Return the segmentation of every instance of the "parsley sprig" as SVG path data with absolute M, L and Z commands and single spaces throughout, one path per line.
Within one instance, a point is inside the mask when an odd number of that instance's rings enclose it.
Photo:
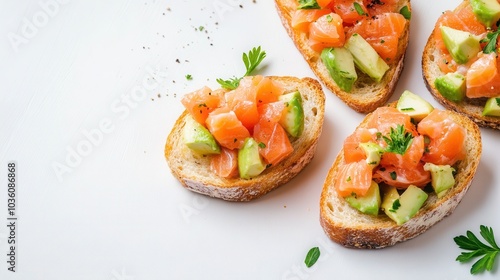
M 406 151 L 409 147 L 414 137 L 411 133 L 405 131 L 405 126 L 398 124 L 395 129 L 391 127 L 389 137 L 383 136 L 384 141 L 387 143 L 386 152 L 391 152 L 399 154 L 404 155 Z
M 298 0 L 299 6 L 298 5 L 297 9 L 320 9 L 320 7 L 316 0 Z
M 219 78 L 216 80 L 222 87 L 230 90 L 235 89 L 239 86 L 239 83 L 242 78 L 251 74 L 255 69 L 262 61 L 266 56 L 266 52 L 261 50 L 261 46 L 255 47 L 247 53 L 243 53 L 242 59 L 246 68 L 246 72 L 242 77 L 238 78 L 234 77 L 226 80 Z
M 314 247 L 310 249 L 307 254 L 304 262 L 305 264 L 308 268 L 315 264 L 319 258 L 320 254 L 320 250 L 319 247 Z
M 455 259 L 462 263 L 467 262 L 477 257 L 482 256 L 479 260 L 474 263 L 470 271 L 471 274 L 477 274 L 486 270 L 491 271 L 493 267 L 496 257 L 500 252 L 500 247 L 496 244 L 493 228 L 482 225 L 480 227 L 480 234 L 489 245 L 485 244 L 478 239 L 471 231 L 467 231 L 466 236 L 461 235 L 454 238 L 455 243 L 461 248 L 470 252 L 463 252 Z
M 498 36 L 500 32 L 500 30 L 498 30 L 496 31 L 487 33 L 486 37 L 480 41 L 483 42 L 487 42 L 487 43 L 483 50 L 483 53 L 488 54 L 496 51 L 496 45 Z

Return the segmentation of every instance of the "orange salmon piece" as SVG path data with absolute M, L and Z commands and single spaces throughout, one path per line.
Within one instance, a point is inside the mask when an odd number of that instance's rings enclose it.
M 331 9 L 299 9 L 295 11 L 294 11 L 292 15 L 291 24 L 292 28 L 297 31 L 302 32 L 308 32 L 310 23 L 315 21 L 322 16 L 331 13 Z
M 431 181 L 431 177 L 430 172 L 423 169 L 424 164 L 420 161 L 415 168 L 400 168 L 392 166 L 385 167 L 383 166 L 374 171 L 373 178 L 378 184 L 383 182 L 400 189 L 406 188 L 410 185 L 415 185 L 419 187 L 423 187 Z
M 429 115 L 419 122 L 418 127 L 418 132 L 423 135 L 429 137 L 429 142 L 425 149 L 422 159 L 424 161 L 439 165 L 453 165 L 459 160 L 463 159 L 466 155 L 465 144 L 466 133 L 465 129 L 458 124 L 449 116 L 449 112 L 436 109 L 434 109 Z
M 361 127 L 361 128 L 356 129 L 354 133 L 349 136 L 344 140 L 343 151 L 344 155 L 344 159 L 346 163 L 356 162 L 361 160 L 366 159 L 366 155 L 363 149 L 358 145 L 361 143 L 372 142 L 376 142 L 376 136 L 373 132 L 366 128 Z
M 386 62 L 390 63 L 395 61 L 398 50 L 399 39 L 402 35 L 406 25 L 407 21 L 404 16 L 398 13 L 384 13 L 372 18 L 364 18 L 350 28 L 347 28 L 348 37 L 355 33 L 360 34 L 376 51 Z
M 216 109 L 210 113 L 206 120 L 206 124 L 208 129 L 220 145 L 229 149 L 238 149 L 242 147 L 246 138 L 251 136 L 248 130 L 236 116 L 235 112 L 226 107 L 222 107 L 217 109 Z
M 219 94 L 214 94 L 210 88 L 206 86 L 198 90 L 187 94 L 183 96 L 181 102 L 188 111 L 193 118 L 199 123 L 205 126 L 205 122 L 210 112 L 216 109 L 219 105 L 221 100 Z
M 309 44 L 312 49 L 319 52 L 326 47 L 340 47 L 344 45 L 345 41 L 345 35 L 343 26 L 343 22 L 341 18 L 338 14 L 333 13 L 329 13 L 320 17 L 309 25 Z
M 343 197 L 349 196 L 353 193 L 360 196 L 364 196 L 367 192 L 371 184 L 372 178 L 372 168 L 365 160 L 361 160 L 356 162 L 346 163 L 340 166 L 337 173 L 337 177 L 335 179 L 334 186 L 339 195 Z
M 445 11 L 438 19 L 435 25 L 433 36 L 436 43 L 436 47 L 440 49 L 443 53 L 449 53 L 444 43 L 440 30 L 439 31 L 440 26 L 447 26 L 452 28 L 469 32 L 475 35 L 480 35 L 486 32 L 486 28 L 477 18 L 473 12 L 472 8 L 468 1 L 463 1 L 456 9 L 455 11 Z
M 489 54 L 481 54 L 478 59 L 471 64 L 466 74 L 466 96 L 470 98 L 489 97 L 494 97 L 500 95 L 500 71 L 498 70 L 499 64 L 499 60 L 494 52 Z
M 236 149 L 232 150 L 222 147 L 220 154 L 214 155 L 211 157 L 210 166 L 211 171 L 218 175 L 217 176 L 225 178 L 232 178 L 237 177 L 239 173 L 238 168 L 238 159 L 237 161 L 238 152 Z
M 262 79 L 262 76 L 247 76 L 242 79 L 239 84 L 238 88 L 226 93 L 225 98 L 228 107 L 235 113 L 238 118 L 246 128 L 250 131 L 252 131 L 254 126 L 259 120 L 259 116 L 257 108 L 257 93 L 256 89 L 258 85 Z
M 345 24 L 353 24 L 368 16 L 368 11 L 363 2 L 363 0 L 335 0 L 331 7 L 332 7 L 334 12 L 338 14 L 342 19 Z M 355 9 L 355 2 L 361 10 L 361 14 Z
M 278 82 L 274 81 L 267 77 L 263 77 L 261 81 L 258 84 L 256 89 L 257 93 L 256 94 L 257 106 L 273 102 L 278 101 L 280 96 L 283 94 L 284 90 L 283 86 Z
M 364 4 L 367 8 L 370 17 L 385 13 L 392 12 L 399 12 L 396 10 L 398 6 L 397 5 L 398 0 L 363 0 Z

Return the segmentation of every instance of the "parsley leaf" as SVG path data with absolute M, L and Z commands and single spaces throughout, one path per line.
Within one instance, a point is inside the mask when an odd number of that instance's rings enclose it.
M 483 53 L 488 54 L 496 51 L 496 45 L 498 36 L 500 31 L 496 30 L 498 31 L 490 32 L 485 36 L 487 37 L 483 39 L 482 42 L 487 42 L 487 43 L 483 50 Z
M 367 15 L 360 4 L 356 2 L 353 3 L 355 9 L 359 16 L 360 15 L 362 16 Z
M 298 5 L 297 9 L 320 9 L 320 7 L 316 0 L 298 0 L 299 6 Z
M 246 68 L 246 72 L 243 76 L 239 78 L 235 77 L 226 80 L 219 78 L 215 80 L 224 88 L 231 90 L 236 89 L 239 85 L 240 80 L 244 77 L 250 75 L 266 56 L 266 52 L 261 50 L 261 46 L 255 47 L 247 53 L 243 53 L 242 59 Z
M 391 152 L 399 154 L 404 155 L 406 151 L 409 147 L 414 137 L 411 133 L 405 131 L 405 126 L 397 124 L 396 129 L 391 127 L 389 137 L 383 136 L 384 141 L 387 143 L 386 152 Z
M 482 225 L 480 227 L 480 234 L 489 245 L 485 244 L 478 239 L 471 231 L 467 231 L 466 236 L 462 235 L 454 237 L 454 240 L 460 249 L 466 250 L 470 252 L 462 252 L 455 260 L 462 263 L 467 262 L 477 257 L 483 256 L 471 266 L 470 274 L 477 274 L 486 270 L 491 272 L 495 261 L 496 256 L 500 254 L 500 247 L 496 244 L 493 228 Z
M 246 69 L 246 73 L 243 75 L 245 76 L 249 75 L 262 61 L 266 56 L 266 55 L 265 51 L 261 51 L 261 47 L 260 46 L 256 48 L 255 47 L 251 50 L 249 51 L 248 55 L 245 53 L 243 53 L 243 61 L 245 65 Z
M 320 255 L 320 252 L 319 247 L 312 247 L 308 252 L 304 262 L 308 268 L 315 264 L 318 259 Z
M 388 211 L 392 212 L 396 212 L 396 209 L 397 211 L 400 207 L 401 206 L 400 201 L 401 200 L 397 199 L 393 202 L 392 208 Z

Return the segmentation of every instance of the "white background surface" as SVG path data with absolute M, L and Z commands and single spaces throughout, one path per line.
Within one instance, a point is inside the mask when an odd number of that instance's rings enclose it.
M 217 87 L 216 78 L 227 78 L 245 73 L 240 54 L 260 44 L 268 54 L 260 74 L 275 75 L 314 76 L 282 27 L 272 1 L 228 0 L 179 1 L 157 0 L 125 1 L 21 1 L 1 0 L 0 6 L 0 279 L 136 279 L 497 279 L 500 275 L 498 260 L 494 272 L 472 277 L 469 273 L 470 266 L 454 261 L 460 252 L 452 238 L 471 230 L 478 233 L 480 224 L 493 226 L 500 241 L 498 153 L 499 132 L 482 128 L 483 154 L 476 177 L 467 195 L 453 214 L 416 239 L 381 250 L 360 250 L 346 249 L 328 240 L 319 223 L 319 198 L 324 178 L 343 141 L 363 117 L 349 108 L 326 89 L 326 113 L 324 127 L 316 155 L 310 165 L 292 181 L 258 200 L 247 203 L 232 203 L 206 197 L 183 189 L 170 173 L 163 156 L 164 142 L 177 117 L 183 109 L 180 100 L 183 94 L 205 86 Z M 404 71 L 392 100 L 396 100 L 405 88 L 424 97 L 438 108 L 442 108 L 431 98 L 424 85 L 421 74 L 421 53 L 435 21 L 442 11 L 454 8 L 460 1 L 432 1 L 414 0 L 411 24 L 411 37 Z M 18 164 L 17 253 L 16 273 L 7 272 L 7 164 L 10 160 Z M 303 264 L 307 251 L 317 245 L 322 251 L 320 260 L 309 270 Z M 58 165 L 68 168 L 57 173 L 53 167 Z M 185 74 L 191 74 L 194 80 L 186 81 Z M 95 135 L 92 144 L 85 134 Z M 42 3 L 58 3 L 47 8 Z

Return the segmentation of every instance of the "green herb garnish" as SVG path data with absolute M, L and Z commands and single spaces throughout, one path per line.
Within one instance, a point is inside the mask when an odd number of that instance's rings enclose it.
M 496 243 L 494 234 L 492 228 L 481 225 L 480 228 L 480 233 L 490 246 L 487 245 L 480 241 L 471 231 L 467 231 L 466 236 L 461 235 L 454 238 L 455 243 L 462 249 L 466 250 L 471 252 L 462 252 L 455 260 L 463 263 L 467 262 L 477 257 L 482 256 L 479 260 L 474 263 L 470 271 L 471 274 L 477 274 L 486 270 L 491 271 L 493 267 L 496 257 L 500 252 L 500 248 Z
M 320 255 L 320 252 L 319 247 L 314 247 L 310 249 L 307 254 L 304 262 L 308 268 L 315 264 L 318 259 Z
M 316 0 L 298 0 L 299 6 L 298 5 L 297 9 L 320 9 L 320 7 Z
M 188 80 L 192 80 L 193 78 L 191 74 L 188 74 L 184 77 Z
M 391 171 L 393 172 L 390 172 L 390 176 L 392 180 L 396 180 L 397 179 L 397 175 L 395 171 Z
M 495 98 L 497 105 L 498 106 L 500 106 L 500 98 Z
M 408 132 L 406 132 L 404 126 L 398 124 L 395 129 L 391 127 L 389 137 L 383 136 L 384 141 L 388 144 L 385 150 L 387 152 L 391 152 L 399 154 L 404 155 L 406 151 L 409 147 L 412 142 L 413 138 L 414 138 L 412 134 Z
M 393 203 L 392 208 L 388 211 L 392 212 L 396 212 L 396 210 L 398 210 L 401 205 L 399 199 L 396 199 Z
M 265 147 L 266 149 L 266 144 L 262 142 L 261 141 L 258 145 L 259 147 L 264 149 Z
M 199 31 L 203 31 L 204 30 L 204 26 L 199 26 L 199 29 L 198 27 Z
M 367 15 L 360 4 L 356 2 L 352 3 L 354 4 L 354 7 L 357 13 L 362 16 Z
M 243 53 L 242 59 L 246 68 L 246 72 L 242 77 L 238 78 L 234 77 L 227 80 L 224 80 L 220 78 L 216 80 L 223 88 L 231 90 L 236 89 L 239 85 L 240 80 L 244 77 L 250 75 L 266 56 L 266 52 L 261 50 L 261 46 L 255 47 L 249 51 L 248 55 L 245 53 Z
M 333 21 L 333 19 L 331 15 L 329 14 L 325 17 L 327 18 L 327 22 L 329 22 L 329 23 Z
M 400 9 L 399 13 L 404 16 L 405 19 L 410 20 L 411 18 L 411 12 L 408 7 L 408 6 L 405 5 L 405 6 Z
M 351 177 L 349 175 L 348 178 L 347 177 L 346 182 L 350 182 L 351 181 Z
M 496 45 L 498 36 L 500 31 L 498 30 L 496 31 L 487 33 L 486 38 L 482 39 L 481 42 L 483 43 L 487 42 L 487 43 L 483 50 L 483 53 L 488 54 L 496 51 Z
M 410 107 L 411 108 L 402 108 L 401 111 L 415 111 L 415 109 Z

